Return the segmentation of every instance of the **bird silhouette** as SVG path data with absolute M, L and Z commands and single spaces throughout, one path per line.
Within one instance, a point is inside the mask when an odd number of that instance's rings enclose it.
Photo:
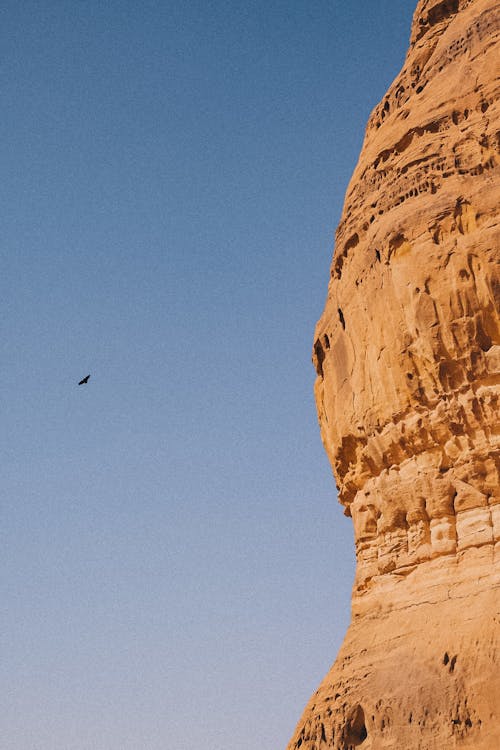
M 90 376 L 90 374 L 89 374 L 83 378 L 78 384 L 78 385 L 87 384 L 89 380 Z

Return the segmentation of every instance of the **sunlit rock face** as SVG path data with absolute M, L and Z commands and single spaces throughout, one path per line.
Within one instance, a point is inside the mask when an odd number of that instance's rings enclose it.
M 408 55 L 402 71 L 370 118 L 359 162 L 347 191 L 342 219 L 338 228 L 327 301 L 315 334 L 316 398 L 322 437 L 338 485 L 340 501 L 353 521 L 357 563 L 352 602 L 352 622 L 333 668 L 309 703 L 289 745 L 290 750 L 377 748 L 440 750 L 463 747 L 484 750 L 500 749 L 500 354 L 499 145 L 500 9 L 497 0 L 420 0 L 415 13 Z

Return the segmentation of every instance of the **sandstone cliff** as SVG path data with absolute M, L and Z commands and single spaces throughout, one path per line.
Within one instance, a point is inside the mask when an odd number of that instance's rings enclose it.
M 316 398 L 322 437 L 337 481 L 340 501 L 353 521 L 358 566 L 352 600 L 352 622 L 333 668 L 309 703 L 289 745 L 289 750 L 384 748 L 435 750 L 456 748 L 500 749 L 500 490 L 500 282 L 498 161 L 500 130 L 498 93 L 500 12 L 497 0 L 420 0 L 414 16 L 409 50 L 403 69 L 370 118 L 360 158 L 347 191 L 342 219 L 338 228 L 327 301 L 315 333 Z

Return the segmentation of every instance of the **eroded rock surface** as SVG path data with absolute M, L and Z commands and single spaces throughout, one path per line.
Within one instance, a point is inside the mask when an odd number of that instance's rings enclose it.
M 315 332 L 314 360 L 318 375 L 315 390 L 322 437 L 338 484 L 340 501 L 353 520 L 357 562 L 350 628 L 334 666 L 307 707 L 288 749 L 294 750 L 369 748 L 436 750 L 459 747 L 489 750 L 500 749 L 500 487 L 500 352 L 499 147 L 500 9 L 496 0 L 420 0 L 415 13 L 408 55 L 402 71 L 370 118 L 360 159 L 347 191 L 343 215 L 338 229 L 326 307 Z

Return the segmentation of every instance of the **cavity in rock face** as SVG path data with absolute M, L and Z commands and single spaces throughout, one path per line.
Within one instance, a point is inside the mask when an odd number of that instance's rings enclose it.
M 351 749 L 445 750 L 449 748 L 500 749 L 500 346 L 499 157 L 500 131 L 498 78 L 500 11 L 497 0 L 420 0 L 415 13 L 408 55 L 402 71 L 370 118 L 360 159 L 347 191 L 343 215 L 338 229 L 326 307 L 316 329 L 313 356 L 318 375 L 315 390 L 322 436 L 339 487 L 340 501 L 353 521 L 357 563 L 350 626 L 335 664 L 308 705 L 289 745 L 289 750 Z

